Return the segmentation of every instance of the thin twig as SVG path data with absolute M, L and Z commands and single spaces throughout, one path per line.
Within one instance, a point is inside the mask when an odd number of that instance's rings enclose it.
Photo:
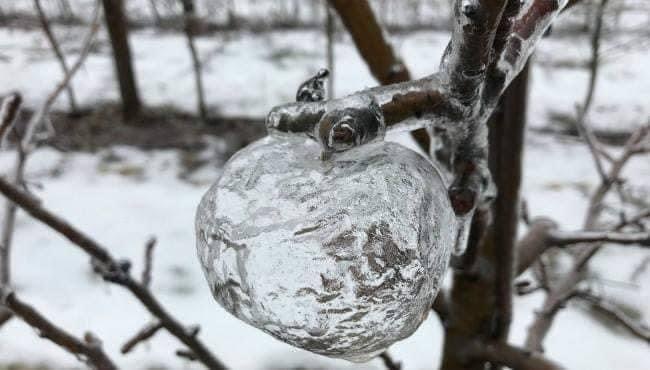
M 87 333 L 86 340 L 80 340 L 54 324 L 42 315 L 34 308 L 21 300 L 12 291 L 4 290 L 1 293 L 2 303 L 17 316 L 21 318 L 24 322 L 36 329 L 40 336 L 49 340 L 71 353 L 81 358 L 85 362 L 94 368 L 100 370 L 110 370 L 117 369 L 110 358 L 105 354 L 101 347 L 101 343 L 93 336 Z
M 590 244 L 578 254 L 572 267 L 548 294 L 540 311 L 538 311 L 535 319 L 529 327 L 525 345 L 529 350 L 542 351 L 542 344 L 552 324 L 556 314 L 575 293 L 576 286 L 583 280 L 585 270 L 589 262 L 603 247 L 603 243 Z M 612 165 L 607 175 L 607 181 L 601 183 L 590 198 L 585 221 L 585 230 L 593 229 L 602 212 L 602 203 L 605 197 L 612 188 L 612 186 L 619 177 L 621 172 L 630 159 L 635 155 L 634 148 L 650 131 L 650 126 L 644 126 L 635 132 L 624 146 L 623 152 L 620 156 Z M 619 231 L 629 223 L 647 216 L 647 209 L 631 219 L 614 226 L 610 231 Z
M 126 342 L 124 344 L 121 348 L 121 354 L 127 354 L 133 350 L 138 344 L 147 340 L 154 336 L 164 326 L 159 322 L 155 322 L 146 325 L 133 337 Z
M 198 360 L 211 369 L 226 369 L 225 365 L 213 355 L 203 343 L 165 309 L 148 288 L 133 279 L 128 270 L 129 264 L 116 259 L 101 245 L 66 221 L 35 202 L 27 195 L 4 179 L 0 177 L 0 192 L 6 197 L 29 214 L 66 238 L 75 245 L 79 247 L 92 258 L 96 266 L 100 266 L 102 275 L 105 280 L 121 286 L 130 291 L 142 304 L 149 312 L 161 322 L 165 329 L 187 346 L 196 356 Z
M 42 125 L 53 103 L 70 82 L 82 65 L 89 54 L 92 47 L 92 43 L 95 35 L 99 29 L 100 23 L 100 11 L 99 2 L 96 1 L 93 18 L 90 28 L 83 41 L 80 53 L 77 59 L 68 72 L 51 93 L 47 97 L 45 101 L 34 113 L 27 125 L 24 133 L 22 137 L 22 146 L 25 151 L 30 152 L 34 146 L 33 137 L 39 126 Z
M 70 73 L 63 53 L 56 38 L 53 33 L 46 15 L 45 14 L 39 0 L 34 0 L 34 5 L 42 28 L 46 36 L 55 55 L 58 60 L 64 76 Z M 73 89 L 71 83 L 66 86 L 66 87 L 71 113 L 77 113 L 78 109 Z
M 578 115 L 576 121 L 576 126 L 578 131 L 585 140 L 589 148 L 597 170 L 603 182 L 607 181 L 607 177 L 600 156 L 600 152 L 605 152 L 598 142 L 594 134 L 586 125 L 586 119 L 588 111 L 591 106 L 593 100 L 599 69 L 599 54 L 603 24 L 603 18 L 604 10 L 607 4 L 608 0 L 601 0 L 597 8 L 594 30 L 591 37 L 591 52 L 589 81 L 585 98 L 581 107 L 578 107 Z
M 402 368 L 401 363 L 394 360 L 387 351 L 383 351 L 379 356 L 383 362 L 387 370 L 401 370 Z
M 153 251 L 157 241 L 155 237 L 151 237 L 147 242 L 145 246 L 144 264 L 141 281 L 142 281 L 142 285 L 148 288 L 150 287 L 151 279 L 152 266 L 153 256 Z
M 596 295 L 590 292 L 584 291 L 576 293 L 576 297 L 588 302 L 594 309 L 616 322 L 628 331 L 632 335 L 650 344 L 650 328 L 645 326 L 631 318 L 615 306 L 603 298 Z
M 5 138 L 6 135 L 10 130 L 16 118 L 20 106 L 22 102 L 22 96 L 18 93 L 12 93 L 2 101 L 2 106 L 0 112 L 0 147 L 4 146 Z

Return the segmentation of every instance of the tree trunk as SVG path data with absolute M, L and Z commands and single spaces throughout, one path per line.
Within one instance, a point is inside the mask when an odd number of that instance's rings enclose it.
M 471 265 L 454 271 L 454 279 L 451 292 L 449 312 L 453 313 L 445 324 L 445 339 L 441 369 L 448 370 L 485 369 L 485 364 L 483 360 L 467 358 L 465 349 L 473 342 L 503 342 L 507 340 L 512 314 L 512 287 L 514 275 L 514 248 L 517 231 L 519 194 L 527 99 L 528 67 L 526 67 L 505 92 L 501 100 L 500 107 L 493 115 L 490 121 L 489 134 L 490 150 L 489 155 L 490 169 L 498 190 L 498 196 L 491 205 L 491 209 L 478 210 L 473 223 L 468 248 L 476 248 L 477 257 Z M 487 225 L 487 229 L 483 232 L 482 228 Z
M 197 24 L 197 20 L 195 15 L 194 4 L 193 0 L 182 0 L 184 16 L 184 29 L 186 36 L 188 47 L 192 61 L 195 79 L 195 83 L 197 92 L 197 102 L 199 115 L 204 124 L 206 124 L 208 120 L 208 114 L 205 102 L 204 91 L 201 70 L 201 65 L 194 42 L 194 35 L 196 32 Z
M 327 67 L 330 73 L 328 80 L 327 97 L 328 99 L 332 99 L 335 97 L 334 90 L 335 66 L 334 63 L 334 31 L 335 33 L 334 24 L 334 16 L 332 11 L 330 7 L 326 1 L 325 6 L 326 22 L 326 51 Z
M 136 80 L 132 63 L 132 59 L 128 39 L 128 27 L 122 0 L 102 0 L 104 11 L 106 25 L 109 35 L 113 52 L 114 63 L 119 85 L 122 102 L 123 113 L 126 119 L 132 119 L 140 112 L 141 104 L 138 94 Z

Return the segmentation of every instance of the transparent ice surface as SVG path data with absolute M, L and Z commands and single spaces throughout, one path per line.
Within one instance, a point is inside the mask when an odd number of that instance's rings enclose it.
M 456 220 L 446 195 L 446 185 L 437 169 L 426 159 L 399 144 L 384 142 L 366 144 L 338 154 L 325 161 L 320 159 L 321 147 L 316 141 L 296 135 L 277 133 L 259 140 L 235 154 L 225 166 L 222 176 L 203 197 L 197 212 L 196 225 L 198 255 L 214 297 L 231 314 L 287 343 L 322 355 L 364 362 L 380 353 L 393 343 L 411 335 L 426 317 L 439 288 L 448 264 L 456 233 Z

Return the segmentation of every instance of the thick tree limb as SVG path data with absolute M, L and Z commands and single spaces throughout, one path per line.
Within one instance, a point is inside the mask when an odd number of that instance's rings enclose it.
M 117 369 L 110 358 L 105 354 L 101 347 L 101 343 L 97 340 L 92 335 L 86 334 L 86 339 L 82 341 L 73 336 L 47 319 L 31 306 L 19 299 L 16 294 L 4 288 L 1 293 L 2 302 L 1 303 L 26 323 L 36 329 L 40 336 L 49 340 L 71 353 L 81 358 L 82 360 L 93 368 L 99 370 L 110 370 Z
M 374 15 L 368 1 L 364 0 L 346 1 L 348 0 L 329 0 L 330 6 L 335 9 L 344 25 L 350 34 L 354 42 L 357 49 L 369 68 L 371 73 L 377 81 L 384 85 L 394 83 L 407 81 L 411 78 L 408 70 L 402 61 L 397 58 L 391 46 L 385 39 L 381 28 Z
M 213 355 L 201 341 L 179 322 L 164 308 L 147 287 L 133 279 L 128 270 L 128 264 L 116 259 L 103 247 L 88 236 L 67 222 L 36 203 L 28 196 L 4 179 L 0 177 L 0 191 L 3 195 L 32 216 L 62 235 L 93 258 L 95 265 L 101 267 L 101 273 L 105 280 L 124 287 L 132 293 L 152 315 L 158 319 L 165 329 L 187 346 L 196 356 L 198 360 L 211 369 L 226 369 L 225 365 Z

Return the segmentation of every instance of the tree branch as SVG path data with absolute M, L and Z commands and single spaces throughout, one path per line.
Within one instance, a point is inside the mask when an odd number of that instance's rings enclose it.
M 583 231 L 567 232 L 556 230 L 552 230 L 548 236 L 548 246 L 555 246 L 560 247 L 583 243 L 592 243 L 596 242 L 611 243 L 622 245 L 635 245 L 643 247 L 650 247 L 650 232 L 634 232 L 630 233 L 605 231 Z
M 160 322 L 156 322 L 148 324 L 141 329 L 137 334 L 126 342 L 124 344 L 121 348 L 121 354 L 127 354 L 133 350 L 138 344 L 147 340 L 154 336 L 163 326 Z
M 537 353 L 533 353 L 524 349 L 505 343 L 495 343 L 475 345 L 475 355 L 489 362 L 497 365 L 506 366 L 509 368 L 519 370 L 560 370 L 565 368 Z
M 34 5 L 42 28 L 58 61 L 63 72 L 64 76 L 70 74 L 64 55 L 50 27 L 49 22 L 43 10 L 39 0 L 34 0 Z M 76 113 L 78 110 L 77 104 L 71 84 L 67 84 L 66 88 L 71 112 Z
M 156 244 L 156 237 L 151 237 L 147 242 L 145 246 L 144 265 L 141 279 L 142 285 L 148 288 L 150 287 L 152 266 L 153 254 L 153 250 Z
M 534 220 L 525 236 L 519 241 L 517 246 L 518 256 L 517 275 L 519 275 L 531 266 L 539 257 L 543 253 L 550 248 L 556 247 L 561 248 L 586 243 L 611 243 L 621 245 L 634 245 L 642 247 L 650 247 L 650 232 L 627 232 L 605 231 L 562 231 L 557 229 L 558 226 L 556 222 L 547 218 L 540 218 Z
M 383 362 L 387 370 L 401 370 L 402 368 L 401 363 L 394 360 L 387 351 L 383 352 L 379 355 L 379 356 Z
M 104 353 L 101 347 L 101 343 L 90 334 L 86 334 L 85 342 L 76 338 L 51 322 L 31 306 L 21 300 L 12 292 L 2 288 L 1 294 L 2 303 L 18 317 L 26 323 L 36 329 L 40 336 L 49 340 L 71 353 L 82 358 L 82 360 L 95 369 L 102 370 L 112 370 L 117 369 L 110 358 Z
M 154 296 L 148 288 L 133 279 L 128 270 L 129 264 L 116 259 L 102 246 L 67 222 L 36 203 L 28 196 L 4 179 L 0 177 L 0 192 L 6 197 L 29 214 L 62 235 L 93 258 L 95 265 L 101 267 L 100 271 L 105 280 L 122 286 L 131 292 L 153 316 L 157 318 L 164 327 L 168 331 L 188 347 L 204 365 L 211 369 L 226 369 L 225 365 L 214 356 L 197 337 L 190 332 L 167 311 Z
M 603 314 L 623 327 L 632 335 L 650 344 L 650 330 L 649 328 L 634 320 L 620 310 L 614 305 L 604 299 L 603 298 L 586 291 L 581 291 L 576 294 L 576 298 L 579 298 L 590 304 L 592 308 Z
M 367 0 L 357 0 L 353 1 L 341 0 L 328 0 L 331 7 L 335 9 L 352 38 L 357 49 L 376 80 L 383 85 L 407 81 L 411 79 L 410 73 L 405 65 L 395 54 L 389 42 L 384 38 L 384 34 Z M 425 129 L 420 128 L 410 133 L 424 152 L 428 154 L 430 149 L 430 137 Z

